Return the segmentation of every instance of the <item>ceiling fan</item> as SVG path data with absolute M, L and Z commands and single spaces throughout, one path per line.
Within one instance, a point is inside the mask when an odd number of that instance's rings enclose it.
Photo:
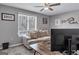
M 52 6 L 57 6 L 61 4 L 59 3 L 53 3 L 55 4 L 48 3 L 44 3 L 44 5 L 42 6 L 34 6 L 37 7 L 41 7 L 43 8 L 39 11 L 48 10 L 53 11 Z

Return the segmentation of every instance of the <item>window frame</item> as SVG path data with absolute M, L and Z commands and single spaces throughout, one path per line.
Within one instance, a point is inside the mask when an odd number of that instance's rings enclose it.
M 34 29 L 36 32 L 37 28 L 37 16 L 32 16 L 21 13 L 18 13 L 18 33 L 22 32 L 31 31 L 33 30 L 30 30 L 29 25 L 29 17 L 34 17 L 35 21 L 35 25 L 34 23 L 35 29 Z M 20 17 L 24 16 L 27 17 L 26 21 L 27 19 L 26 25 L 27 23 L 26 27 L 26 30 L 20 30 L 20 22 L 19 24 L 20 20 L 19 22 L 19 17 Z M 21 18 L 21 20 L 22 20 L 22 19 Z

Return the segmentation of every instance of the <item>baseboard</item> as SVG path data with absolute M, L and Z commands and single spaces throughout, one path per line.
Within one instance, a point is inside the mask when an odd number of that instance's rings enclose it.
M 17 43 L 19 44 L 14 44 L 9 46 L 9 48 L 14 47 L 21 45 L 23 44 L 21 43 Z M 3 48 L 1 47 L 0 47 L 1 50 Z
M 21 43 L 17 43 L 19 44 L 14 44 L 9 46 L 9 47 L 13 47 L 18 46 L 23 44 Z

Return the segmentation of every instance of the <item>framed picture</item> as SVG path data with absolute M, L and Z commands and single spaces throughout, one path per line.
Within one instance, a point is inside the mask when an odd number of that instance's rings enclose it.
M 47 24 L 48 23 L 47 18 L 43 18 L 43 24 Z
M 15 21 L 15 15 L 14 14 L 2 13 L 1 14 L 1 19 L 7 21 Z

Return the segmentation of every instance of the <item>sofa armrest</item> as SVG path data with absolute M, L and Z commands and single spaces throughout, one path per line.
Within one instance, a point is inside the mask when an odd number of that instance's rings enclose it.
M 46 37 L 43 37 L 35 39 L 29 40 L 28 41 L 29 44 L 31 44 L 39 42 L 50 41 L 50 36 Z
M 29 36 L 26 37 L 27 40 L 31 40 L 31 37 Z

